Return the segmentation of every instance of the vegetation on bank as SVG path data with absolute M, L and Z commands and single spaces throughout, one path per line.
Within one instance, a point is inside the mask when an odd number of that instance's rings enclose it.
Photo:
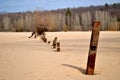
M 0 13 L 0 31 L 17 31 L 15 32 L 22 31 L 32 31 L 37 27 L 35 26 L 45 27 L 49 29 L 51 31 L 70 31 L 68 30 L 75 31 L 88 31 L 92 29 L 92 25 L 93 21 L 100 21 L 101 23 L 101 30 L 104 31 L 120 31 L 120 3 L 111 4 L 111 5 L 106 3 L 104 6 L 95 6 L 85 7 L 73 8 L 61 9 L 49 11 L 39 11 L 39 10 L 32 12 L 31 11 L 15 13 Z

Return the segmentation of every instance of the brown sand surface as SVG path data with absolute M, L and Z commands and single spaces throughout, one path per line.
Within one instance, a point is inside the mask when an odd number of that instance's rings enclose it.
M 87 60 L 88 55 L 91 32 L 48 32 L 46 33 L 47 37 L 47 40 L 52 41 L 56 37 L 58 37 L 58 42 L 60 42 L 61 48 L 61 52 L 56 52 L 56 49 L 52 49 L 52 48 L 51 44 L 44 43 L 40 38 L 34 39 L 35 38 L 30 38 L 29 40 L 28 36 L 32 33 L 28 32 L 17 32 L 19 33 L 13 32 L 0 32 L 0 80 L 120 80 L 120 32 L 100 32 L 100 36 L 97 54 L 96 57 L 95 75 L 85 75 Z

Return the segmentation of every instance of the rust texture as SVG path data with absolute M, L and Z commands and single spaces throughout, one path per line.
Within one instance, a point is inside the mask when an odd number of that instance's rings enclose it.
M 88 56 L 88 62 L 87 67 L 86 74 L 93 75 L 94 75 L 95 62 L 96 54 L 94 53 Z
M 88 60 L 87 65 L 86 74 L 90 75 L 94 75 L 95 62 L 97 49 L 99 37 L 100 27 L 100 22 L 96 21 L 93 23 L 93 26 L 91 38 L 89 50 Z

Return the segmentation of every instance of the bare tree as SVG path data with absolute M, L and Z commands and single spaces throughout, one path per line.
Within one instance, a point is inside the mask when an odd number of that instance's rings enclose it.
M 82 25 L 84 28 L 84 30 L 89 30 L 91 26 L 92 21 L 91 23 L 92 19 L 90 12 L 88 11 L 89 12 L 82 13 L 81 17 L 82 15 Z
M 3 19 L 4 29 L 6 31 L 10 30 L 11 23 L 11 19 L 6 15 Z
M 108 12 L 104 11 L 96 11 L 95 14 L 95 19 L 96 21 L 100 21 L 101 23 L 101 30 L 106 30 L 110 21 L 110 14 Z
M 69 8 L 68 8 L 66 12 L 66 25 L 68 26 L 69 30 L 72 30 L 71 25 L 71 18 L 72 14 Z

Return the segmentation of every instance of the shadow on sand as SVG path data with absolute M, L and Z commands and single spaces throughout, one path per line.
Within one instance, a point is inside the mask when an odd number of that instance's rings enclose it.
M 86 75 L 85 72 L 86 70 L 82 68 L 75 66 L 67 64 L 63 64 L 61 65 L 65 66 L 76 69 L 82 73 L 82 74 Z

